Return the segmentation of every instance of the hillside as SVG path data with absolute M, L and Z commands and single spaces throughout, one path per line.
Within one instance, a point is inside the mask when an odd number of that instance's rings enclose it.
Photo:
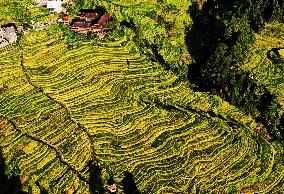
M 105 193 L 109 179 L 113 177 L 118 187 L 118 193 L 265 193 L 281 193 L 284 189 L 283 141 L 281 141 L 281 118 L 283 111 L 283 62 L 280 50 L 284 48 L 283 33 L 283 23 L 276 21 L 266 22 L 260 30 L 253 32 L 256 41 L 248 45 L 248 51 L 241 61 L 236 61 L 236 78 L 231 83 L 242 86 L 223 92 L 206 90 L 193 80 L 189 78 L 191 66 L 196 65 L 197 59 L 190 49 L 188 38 L 195 26 L 194 19 L 188 10 L 193 7 L 195 2 L 169 0 L 161 1 L 134 1 L 91 1 L 76 8 L 91 8 L 95 5 L 102 6 L 115 16 L 112 31 L 105 39 L 73 35 L 66 27 L 56 24 L 23 35 L 16 45 L 0 48 L 0 147 L 5 163 L 5 172 L 9 180 L 18 176 L 23 192 L 32 193 Z M 267 93 L 274 97 L 269 100 L 261 100 Z M 275 121 L 273 131 L 269 121 Z M 263 104 L 263 109 L 258 107 L 261 102 L 268 102 Z

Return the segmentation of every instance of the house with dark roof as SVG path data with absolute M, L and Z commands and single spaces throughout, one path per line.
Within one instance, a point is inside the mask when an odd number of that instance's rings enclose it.
M 103 28 L 105 28 L 107 24 L 108 21 L 112 18 L 112 14 L 106 13 L 99 19 L 99 20 L 95 25 L 94 23 L 94 27 Z
M 74 22 L 71 27 L 71 28 L 74 32 L 86 34 L 89 32 L 90 32 L 91 28 L 92 28 L 92 24 L 88 22 Z
M 79 20 L 73 22 L 72 26 L 71 24 L 71 29 L 75 32 L 81 34 L 88 34 L 86 33 L 93 34 L 97 34 L 106 35 L 107 27 L 107 23 L 111 20 L 112 16 L 112 14 L 106 13 L 102 14 L 94 12 L 81 12 L 80 17 L 79 15 Z
M 79 15 L 80 20 L 90 21 L 94 20 L 101 15 L 98 13 L 94 13 L 82 12 L 80 16 Z

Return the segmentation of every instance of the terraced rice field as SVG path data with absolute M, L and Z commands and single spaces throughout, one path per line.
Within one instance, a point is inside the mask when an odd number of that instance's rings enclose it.
M 215 96 L 191 90 L 188 82 L 179 81 L 177 76 L 164 69 L 160 64 L 152 62 L 139 53 L 133 42 L 124 38 L 115 42 L 93 44 L 83 43 L 79 47 L 71 49 L 66 46 L 60 33 L 49 35 L 48 29 L 30 33 L 22 39 L 19 47 L 10 47 L 0 50 L 0 83 L 6 87 L 0 90 L 0 144 L 10 170 L 14 169 L 19 174 L 24 190 L 34 193 L 39 193 L 39 187 L 44 188 L 51 193 L 90 193 L 89 183 L 92 178 L 89 169 L 92 164 L 98 164 L 102 169 L 101 177 L 105 185 L 109 176 L 113 175 L 119 187 L 119 193 L 123 193 L 120 182 L 124 177 L 123 172 L 128 171 L 132 173 L 139 190 L 144 193 L 281 193 L 284 189 L 283 146 L 277 142 L 268 142 L 252 130 L 256 122 L 236 108 Z
M 245 71 L 249 71 L 253 75 L 255 80 L 259 83 L 266 87 L 272 94 L 276 96 L 283 109 L 284 105 L 284 81 L 283 70 L 284 64 L 274 64 L 274 62 L 268 58 L 268 54 L 271 49 L 279 49 L 284 48 L 284 24 L 278 23 L 271 23 L 266 25 L 264 29 L 258 34 L 256 36 L 257 40 L 255 46 L 253 47 L 242 68 Z

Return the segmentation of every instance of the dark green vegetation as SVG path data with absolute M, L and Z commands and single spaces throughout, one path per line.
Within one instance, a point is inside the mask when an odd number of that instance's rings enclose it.
M 21 182 L 18 175 L 15 175 L 15 173 L 19 173 L 19 170 L 15 169 L 11 172 L 10 171 L 9 176 L 5 175 L 7 174 L 6 169 L 5 161 L 3 157 L 2 150 L 0 150 L 0 193 L 3 194 L 8 194 L 6 193 L 13 194 L 24 194 L 27 192 L 23 192 L 21 188 Z
M 266 22 L 284 21 L 284 9 L 282 0 L 275 0 L 265 1 L 261 0 L 241 1 L 208 0 L 200 10 L 197 5 L 192 7 L 191 14 L 194 21 L 193 26 L 187 38 L 189 49 L 194 59 L 195 64 L 189 66 L 189 79 L 199 85 L 199 89 L 212 92 L 219 95 L 228 101 L 239 107 L 248 114 L 251 114 L 255 119 L 266 127 L 271 134 L 283 141 L 284 135 L 281 120 L 283 111 L 275 95 L 270 92 L 267 88 L 253 79 L 253 75 L 248 71 L 240 70 L 240 67 L 250 51 L 250 49 L 256 41 L 255 34 L 263 29 Z M 281 61 L 273 49 L 268 54 L 274 63 L 281 64 Z

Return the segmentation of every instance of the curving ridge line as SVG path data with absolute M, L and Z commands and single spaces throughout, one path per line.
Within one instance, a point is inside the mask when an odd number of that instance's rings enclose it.
M 78 131 L 80 131 L 82 129 L 83 131 L 88 137 L 90 143 L 91 151 L 91 155 L 89 159 L 89 160 L 85 166 L 80 172 L 84 172 L 88 166 L 90 166 L 95 160 L 94 156 L 95 156 L 93 145 L 93 142 L 92 142 L 90 133 L 85 129 L 83 125 L 73 119 L 70 114 L 69 111 L 64 104 L 56 100 L 49 95 L 44 92 L 43 89 L 42 89 L 34 84 L 32 82 L 29 76 L 26 71 L 26 69 L 24 66 L 24 59 L 22 54 L 21 56 L 20 65 L 23 72 L 29 84 L 33 86 L 35 88 L 41 93 L 43 94 L 51 100 L 58 104 L 66 111 L 67 115 L 67 116 L 70 120 L 72 122 L 77 126 Z M 37 140 L 39 141 L 50 147 L 51 147 L 56 150 L 57 155 L 60 157 L 62 162 L 67 164 L 61 157 L 59 152 L 52 146 L 48 144 L 43 142 L 42 140 Z M 69 167 L 73 170 L 77 172 L 78 172 L 77 170 L 72 167 L 68 164 Z M 84 177 L 84 181 L 87 182 L 89 182 L 85 179 Z M 33 138 L 35 137 L 30 136 Z M 16 126 L 15 123 L 14 126 Z
M 42 144 L 47 146 L 51 149 L 55 151 L 56 154 L 60 161 L 61 162 L 69 168 L 69 170 L 73 171 L 79 178 L 81 180 L 89 184 L 89 180 L 82 176 L 81 172 L 77 170 L 71 166 L 66 162 L 63 159 L 60 154 L 55 147 L 49 144 L 48 144 L 42 140 L 35 137 L 21 130 L 17 127 L 15 123 L 6 116 L 4 115 L 0 115 L 1 116 L 7 120 L 15 129 L 15 130 L 19 132 L 23 135 L 33 140 L 34 141 L 42 143 Z

